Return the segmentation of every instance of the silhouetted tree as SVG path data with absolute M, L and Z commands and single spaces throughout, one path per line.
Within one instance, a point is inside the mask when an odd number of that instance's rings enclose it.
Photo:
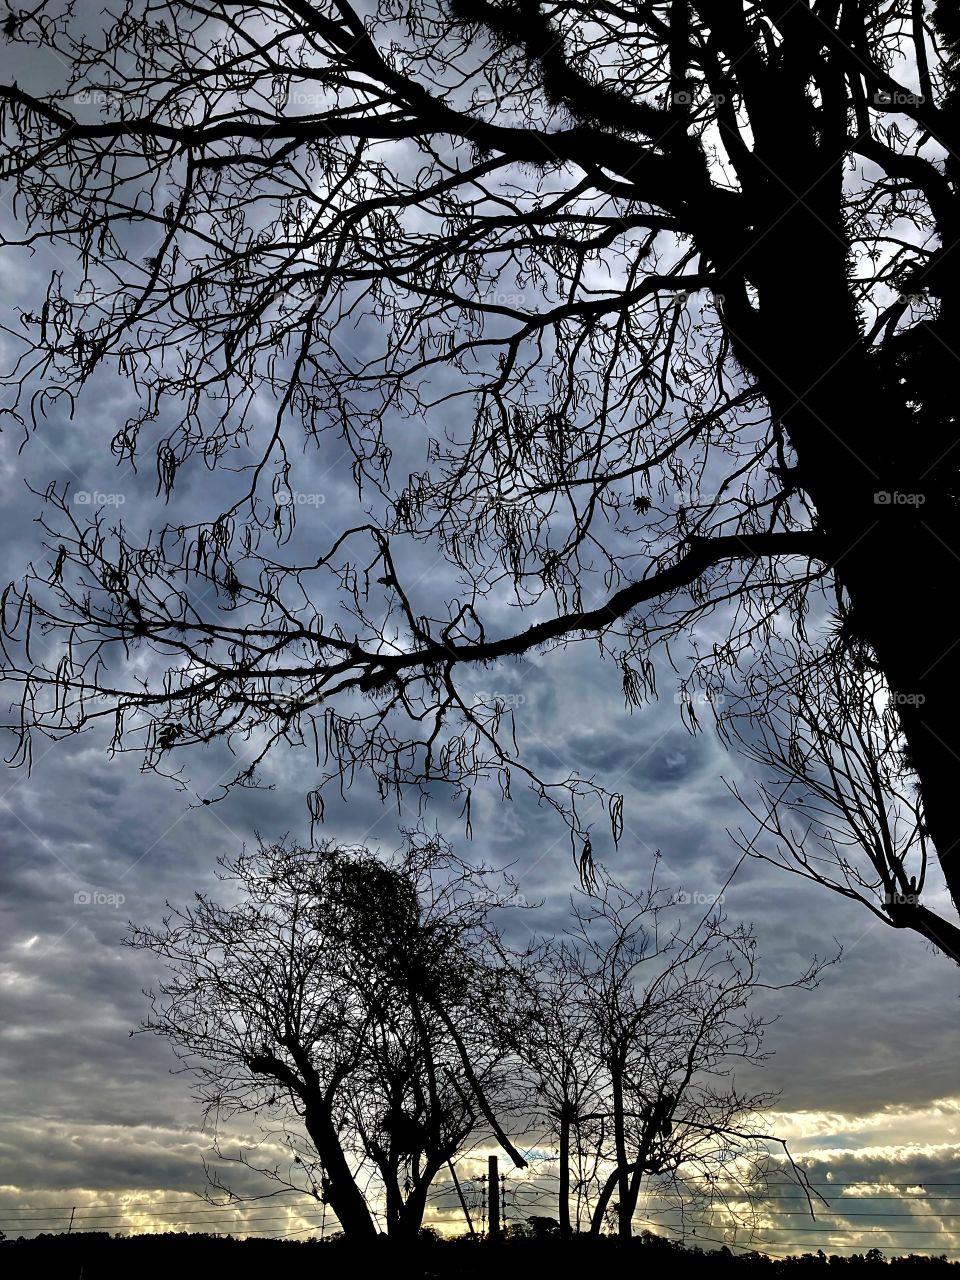
M 831 0 L 810 4 L 725 0 L 647 0 L 639 5 L 431 0 L 352 7 L 346 0 L 124 0 L 101 15 L 41 0 L 6 19 L 6 40 L 44 51 L 50 91 L 2 85 L 3 171 L 21 227 L 9 241 L 77 255 L 83 287 L 60 270 L 5 335 L 19 345 L 6 412 L 31 432 L 57 404 L 70 408 L 96 370 L 109 366 L 131 380 L 140 406 L 116 431 L 116 455 L 129 462 L 155 450 L 162 490 L 188 465 L 241 458 L 250 488 L 141 544 L 100 514 L 84 522 L 61 489 L 47 492 L 50 557 L 5 597 L 10 679 L 20 681 L 22 727 L 57 735 L 112 716 L 118 745 L 164 768 L 181 748 L 219 738 L 320 742 L 321 790 L 366 766 L 386 790 L 445 778 L 468 804 L 475 778 L 519 771 L 587 837 L 582 778 L 540 779 L 517 757 L 504 704 L 476 699 L 461 682 L 466 669 L 589 635 L 620 665 L 628 702 L 653 694 L 650 648 L 720 610 L 720 637 L 692 653 L 691 680 L 709 689 L 736 684 L 771 634 L 802 625 L 835 592 L 851 649 L 866 649 L 892 699 L 906 769 L 919 780 L 925 836 L 959 905 L 960 650 L 950 607 L 960 582 L 955 377 L 960 338 L 957 159 L 960 148 L 959 17 L 948 0 Z M 367 515 L 286 557 L 269 542 L 292 537 L 296 452 L 331 435 L 348 449 Z M 409 566 L 418 541 L 451 566 L 446 603 Z M 325 583 L 344 593 L 349 624 L 320 611 Z M 60 639 L 48 657 L 14 643 L 40 628 Z M 505 599 L 529 610 L 512 633 L 493 623 Z M 426 454 L 411 459 L 405 422 L 427 422 Z M 154 665 L 125 661 L 147 648 Z
M 646 890 L 631 891 L 598 866 L 593 883 L 574 897 L 572 930 L 543 957 L 534 1015 L 522 1051 L 559 1148 L 559 1230 L 571 1235 L 570 1184 L 577 1187 L 577 1229 L 587 1202 L 590 1232 L 599 1235 L 612 1211 L 620 1237 L 630 1236 L 644 1179 L 655 1178 L 661 1190 L 672 1184 L 688 1210 L 693 1202 L 722 1202 L 731 1220 L 746 1220 L 769 1164 L 770 1143 L 786 1144 L 761 1129 L 762 1114 L 776 1095 L 740 1092 L 735 1082 L 736 1067 L 763 1061 L 764 1020 L 748 1007 L 760 983 L 754 937 L 746 927 L 729 925 L 719 905 L 711 907 L 689 935 L 676 922 L 675 898 L 651 880 Z M 816 962 L 790 986 L 813 986 L 822 966 Z
M 887 926 L 913 929 L 960 963 L 960 929 L 921 900 L 927 882 L 930 841 L 914 780 L 903 775 L 902 742 L 895 706 L 880 674 L 865 660 L 856 671 L 841 663 L 805 662 L 803 651 L 788 642 L 779 642 L 754 673 L 754 683 L 775 686 L 776 696 L 760 697 L 767 709 L 761 717 L 747 704 L 730 708 L 724 723 L 743 751 L 766 775 L 753 802 L 736 785 L 731 788 L 755 819 L 755 828 L 738 836 L 741 848 L 862 903 Z
M 595 1047 L 590 1022 L 582 999 L 583 991 L 575 952 L 563 940 L 546 948 L 540 957 L 536 979 L 529 985 L 529 1020 L 519 1026 L 518 1050 L 535 1092 L 538 1112 L 544 1116 L 558 1145 L 558 1180 L 557 1199 L 558 1229 L 563 1239 L 569 1239 L 575 1230 L 570 1206 L 572 1187 L 583 1188 L 596 1173 L 603 1149 L 602 1114 L 599 1110 L 603 1094 L 603 1082 L 595 1073 Z
M 172 910 L 160 929 L 135 928 L 128 942 L 162 957 L 171 973 L 152 997 L 152 1012 L 142 1029 L 166 1037 L 197 1082 L 198 1097 L 216 1114 L 262 1113 L 271 1138 L 291 1148 L 310 1191 L 330 1204 L 348 1238 L 362 1238 L 376 1234 L 374 1196 L 380 1194 L 388 1234 L 410 1238 L 419 1232 L 430 1184 L 479 1126 L 491 1129 L 522 1165 L 496 1114 L 511 1102 L 504 1018 L 509 1017 L 516 974 L 491 917 L 511 897 L 437 841 L 412 836 L 391 863 L 360 849 L 263 846 L 223 864 L 223 877 L 242 892 L 236 906 L 224 906 L 199 893 L 193 907 Z M 269 1173 L 280 1182 L 288 1177 L 277 1164 Z

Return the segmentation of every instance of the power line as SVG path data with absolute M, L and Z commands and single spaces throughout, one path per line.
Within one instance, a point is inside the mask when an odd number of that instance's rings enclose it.
M 69 1215 L 73 1230 L 103 1230 L 117 1234 L 162 1234 L 148 1227 L 171 1229 L 185 1223 L 188 1235 L 210 1225 L 240 1236 L 268 1235 L 278 1238 L 325 1232 L 325 1209 L 316 1198 L 290 1187 L 263 1197 L 206 1204 L 201 1195 L 114 1203 L 96 1202 L 81 1206 L 29 1205 L 18 1208 L 0 1205 L 0 1221 L 10 1231 L 63 1233 Z M 891 1183 L 879 1178 L 810 1183 L 811 1191 L 882 1186 L 885 1191 L 834 1197 L 837 1207 L 817 1208 L 817 1220 L 810 1224 L 768 1224 L 758 1229 L 765 1235 L 782 1233 L 821 1237 L 827 1249 L 853 1251 L 864 1248 L 869 1237 L 885 1236 L 884 1250 L 897 1250 L 902 1236 L 922 1234 L 954 1240 L 960 1235 L 960 1227 L 950 1227 L 949 1222 L 960 1218 L 960 1211 L 930 1211 L 936 1203 L 960 1201 L 960 1195 L 928 1190 L 932 1188 L 960 1188 L 960 1182 L 941 1180 Z M 637 1219 L 670 1239 L 752 1250 L 809 1250 L 817 1240 L 759 1241 L 745 1246 L 702 1233 L 750 1229 L 710 1221 L 688 1227 L 647 1219 Z M 790 1194 L 753 1199 L 756 1210 L 775 1217 L 809 1217 L 809 1210 L 780 1207 L 807 1200 L 790 1181 Z M 520 1195 L 531 1206 L 557 1178 L 556 1173 L 546 1171 L 513 1182 L 514 1205 L 521 1209 Z M 645 1189 L 645 1198 L 673 1203 L 643 1205 L 646 1212 L 661 1216 L 683 1211 L 683 1195 L 679 1188 L 653 1186 Z M 889 1211 L 873 1206 L 888 1202 L 926 1202 L 924 1213 Z M 960 1246 L 938 1246 L 934 1241 L 917 1244 L 924 1253 L 960 1254 Z M 486 1178 L 465 1180 L 472 1198 L 484 1198 Z M 925 1228 L 896 1224 L 909 1219 L 937 1219 L 943 1226 Z M 430 1196 L 453 1196 L 454 1185 L 437 1184 Z M 316 1214 L 324 1214 L 324 1221 L 299 1227 L 290 1224 Z M 294 1193 L 299 1200 L 267 1205 L 264 1201 Z M 289 1228 L 284 1230 L 255 1223 L 283 1223 Z M 854 1240 L 829 1240 L 838 1236 L 854 1236 Z M 742 1195 L 742 1187 L 730 1189 Z M 825 1222 L 826 1216 L 841 1221 Z M 184 1210 L 167 1206 L 190 1206 Z
M 845 1213 L 841 1210 L 832 1211 L 831 1216 L 841 1215 L 845 1218 L 906 1218 L 913 1219 L 929 1217 L 938 1219 L 960 1217 L 960 1211 L 954 1211 L 946 1214 L 934 1213 L 924 1213 L 916 1214 L 881 1211 L 873 1213 Z M 779 1216 L 809 1216 L 809 1212 L 806 1213 L 802 1210 L 774 1211 L 779 1212 Z M 818 1207 L 816 1211 L 818 1217 L 831 1212 L 822 1210 Z
M 130 1208 L 138 1206 L 146 1206 L 151 1208 L 157 1206 L 187 1204 L 204 1204 L 202 1195 L 196 1194 L 178 1199 L 160 1199 L 148 1201 L 113 1203 L 106 1202 L 77 1205 L 41 1205 L 24 1208 L 39 1211 L 62 1211 L 67 1214 L 74 1207 L 82 1209 L 101 1208 Z M 211 1204 L 206 1207 L 221 1209 L 235 1208 L 244 1201 L 238 1200 L 222 1204 Z M 280 1189 L 269 1196 L 291 1194 L 295 1189 Z M 316 1199 L 304 1192 L 295 1192 L 299 1195 L 311 1200 Z M 268 1197 L 256 1197 L 259 1199 Z
M 168 1210 L 159 1212 L 139 1211 L 134 1216 L 153 1218 L 164 1217 L 172 1217 L 176 1220 L 189 1220 L 196 1217 L 196 1214 L 179 1212 L 174 1210 Z M 109 1213 L 77 1216 L 73 1219 L 77 1223 L 106 1219 L 110 1220 L 119 1217 L 126 1216 L 119 1209 Z M 64 1214 L 30 1219 L 21 1219 L 19 1215 L 15 1214 L 10 1215 L 0 1214 L 0 1221 L 16 1220 L 35 1221 L 64 1221 L 69 1216 Z M 305 1212 L 320 1212 L 322 1207 L 316 1204 L 316 1207 L 299 1209 L 293 1206 L 289 1207 L 288 1213 Z M 249 1212 L 244 1209 L 232 1209 L 225 1212 L 238 1213 Z M 201 1210 L 199 1214 L 203 1215 L 209 1211 Z

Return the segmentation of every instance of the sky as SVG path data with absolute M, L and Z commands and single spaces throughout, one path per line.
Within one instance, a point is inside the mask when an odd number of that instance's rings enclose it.
M 320 1227 L 319 1209 L 268 1201 L 241 1212 L 208 1209 L 200 1199 L 213 1138 L 163 1042 L 131 1033 L 147 1010 L 142 991 L 159 977 L 156 962 L 121 946 L 128 922 L 158 923 L 165 906 L 216 888 L 216 862 L 257 837 L 309 839 L 305 797 L 316 770 L 308 751 L 276 750 L 263 769 L 268 790 L 234 792 L 218 805 L 199 804 L 237 765 L 221 746 L 194 753 L 187 789 L 141 771 L 136 757 L 110 755 L 103 733 L 38 745 L 32 773 L 10 766 L 0 784 L 0 1229 L 9 1235 L 64 1228 L 73 1209 L 77 1225 L 115 1229 L 197 1228 L 282 1234 L 311 1233 Z M 722 894 L 730 918 L 752 922 L 771 985 L 796 978 L 814 958 L 840 955 L 813 992 L 769 993 L 763 1011 L 778 1017 L 766 1036 L 770 1059 L 741 1082 L 781 1094 L 767 1121 L 830 1202 L 814 1223 L 787 1191 L 771 1199 L 753 1243 L 772 1252 L 865 1249 L 960 1253 L 960 1103 L 957 969 L 916 936 L 886 928 L 861 908 L 763 863 L 746 860 Z M 681 722 L 675 678 L 661 666 L 659 700 L 631 713 L 624 708 L 619 675 L 588 642 L 475 675 L 473 687 L 510 699 L 524 759 L 560 774 L 575 768 L 625 795 L 625 835 L 607 865 L 626 882 L 643 883 L 655 849 L 662 854 L 663 879 L 691 897 L 690 911 L 718 897 L 740 855 L 728 832 L 746 821 L 724 780 L 750 787 L 751 773 L 707 730 L 693 737 Z M 3 579 L 15 580 L 41 554 L 36 489 L 60 480 L 141 528 L 156 522 L 155 476 L 117 467 L 107 444 L 133 403 L 131 386 L 110 377 L 91 386 L 72 421 L 55 411 L 26 444 L 15 428 L 1 435 Z M 536 923 L 546 931 L 562 920 L 575 879 L 568 835 L 560 820 L 519 789 L 511 804 L 482 787 L 474 805 L 474 839 L 467 841 L 449 798 L 437 793 L 423 815 L 386 802 L 361 778 L 345 802 L 330 803 L 323 835 L 388 851 L 399 843 L 398 825 L 437 824 L 467 857 L 510 866 L 525 898 L 543 901 Z M 325 495 L 299 512 L 301 535 L 324 539 L 350 517 L 355 499 L 342 458 L 322 453 L 302 461 L 300 490 Z M 51 262 L 9 253 L 0 260 L 3 306 L 28 305 Z M 198 468 L 185 472 L 167 517 L 188 516 L 227 482 Z M 426 1223 L 458 1224 L 449 1195 L 433 1202 Z M 652 1196 L 646 1219 L 676 1232 L 676 1221 Z M 235 1185 L 256 1194 L 260 1184 L 234 1170 Z M 468 1179 L 482 1170 L 479 1154 L 461 1170 Z M 698 1238 L 716 1243 L 719 1227 L 707 1225 Z M 254 1136 L 231 1129 L 228 1143 Z M 425 561 L 423 579 L 441 568 Z M 519 1190 L 513 1213 L 529 1202 Z

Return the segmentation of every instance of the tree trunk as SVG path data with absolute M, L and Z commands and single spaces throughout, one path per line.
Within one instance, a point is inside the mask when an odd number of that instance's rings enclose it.
M 629 1174 L 627 1161 L 622 1069 L 617 1065 L 611 1072 L 615 1152 L 617 1164 L 618 1216 L 618 1235 L 621 1239 L 630 1238 L 632 1233 L 629 1203 Z
M 431 1164 L 426 1166 L 407 1197 L 402 1203 L 395 1231 L 390 1233 L 401 1239 L 412 1240 L 417 1238 L 421 1229 L 428 1194 L 439 1165 Z
M 643 1163 L 641 1159 L 627 1166 L 625 1170 L 618 1166 L 609 1175 L 601 1191 L 594 1209 L 589 1233 L 593 1236 L 598 1236 L 602 1228 L 607 1208 L 614 1191 L 618 1186 L 623 1173 L 631 1174 L 643 1169 Z
M 559 1179 L 558 1202 L 558 1218 L 561 1239 L 567 1240 L 573 1236 L 570 1213 L 570 1143 L 572 1115 L 572 1105 L 566 1100 L 561 1104 L 559 1122 Z
M 399 1184 L 399 1162 L 388 1159 L 385 1163 L 380 1165 L 380 1171 L 385 1190 L 385 1212 L 387 1233 L 391 1238 L 404 1235 L 404 1203 L 403 1194 Z
M 323 1166 L 326 1197 L 347 1239 L 372 1239 L 378 1235 L 376 1227 L 365 1200 L 358 1188 L 339 1141 L 339 1137 L 328 1107 L 321 1103 L 307 1106 L 304 1119 L 305 1126 Z
M 602 1229 L 607 1208 L 614 1189 L 618 1183 L 620 1175 L 619 1169 L 615 1169 L 608 1177 L 601 1191 L 594 1209 L 590 1227 L 590 1234 L 595 1237 L 599 1235 Z
M 735 353 L 770 403 L 774 424 L 783 429 L 798 458 L 794 485 L 812 498 L 820 527 L 832 544 L 831 567 L 851 600 L 850 631 L 872 649 L 890 689 L 907 746 L 906 762 L 918 778 L 927 826 L 955 906 L 960 910 L 960 806 L 955 802 L 960 771 L 960 646 L 953 614 L 960 587 L 960 505 L 957 498 L 960 440 L 954 391 L 960 345 L 960 263 L 947 257 L 935 290 L 942 300 L 940 317 L 890 341 L 880 354 L 867 350 L 851 287 L 850 241 L 842 212 L 843 155 L 847 146 L 844 80 L 825 68 L 821 91 L 835 96 L 818 117 L 796 84 L 781 79 L 781 100 L 769 103 L 778 127 L 757 134 L 756 155 L 771 180 L 744 184 L 745 214 L 740 225 L 704 225 L 699 236 L 731 300 L 724 318 Z M 960 216 L 940 209 L 940 241 L 953 245 Z M 743 273 L 756 287 L 756 309 L 746 303 Z M 942 938 L 943 948 L 960 959 L 955 936 Z M 925 930 L 902 913 L 896 922 Z M 828 105 L 833 113 L 829 133 L 825 123 Z
M 644 1171 L 644 1163 L 641 1159 L 636 1162 L 632 1175 L 628 1195 L 628 1207 L 629 1219 L 632 1224 L 637 1207 Z
M 960 583 L 960 519 L 953 493 L 955 478 L 929 463 L 927 449 L 917 449 L 917 425 L 904 420 L 877 393 L 875 368 L 860 356 L 836 354 L 845 336 L 836 332 L 815 366 L 838 359 L 837 376 L 827 374 L 818 388 L 793 378 L 805 401 L 783 415 L 798 458 L 801 483 L 815 501 L 822 527 L 835 547 L 834 569 L 852 604 L 849 622 L 854 637 L 869 644 L 888 683 L 906 744 L 905 762 L 918 777 L 927 827 L 954 904 L 960 911 L 960 808 L 955 801 L 960 770 L 960 654 L 954 609 Z M 884 425 L 871 440 L 862 422 Z M 954 953 L 956 939 L 944 937 L 940 945 Z

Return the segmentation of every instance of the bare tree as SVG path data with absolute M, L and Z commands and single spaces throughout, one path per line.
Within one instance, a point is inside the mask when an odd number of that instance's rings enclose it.
M 439 841 L 412 837 L 393 862 L 329 844 L 314 850 L 264 844 L 223 865 L 223 878 L 242 893 L 236 905 L 224 906 L 200 894 L 192 907 L 173 910 L 160 928 L 135 928 L 128 943 L 165 959 L 170 974 L 152 997 L 152 1012 L 142 1029 L 166 1038 L 195 1080 L 199 1100 L 216 1116 L 255 1112 L 269 1128 L 271 1139 L 292 1151 L 308 1191 L 329 1203 L 347 1237 L 375 1235 L 380 1211 L 390 1235 L 410 1238 L 420 1230 L 428 1191 L 436 1176 L 479 1127 L 494 1133 L 516 1154 L 493 1110 L 513 1104 L 503 1019 L 512 999 L 513 970 L 491 917 L 513 895 L 460 861 Z M 267 1172 L 279 1182 L 289 1177 L 276 1166 Z
M 593 885 L 575 896 L 571 932 L 557 947 L 548 948 L 525 1058 L 534 1075 L 543 1112 L 559 1142 L 558 1217 L 562 1234 L 571 1234 L 570 1186 L 577 1186 L 577 1228 L 586 1209 L 591 1233 L 600 1234 L 612 1214 L 618 1235 L 630 1237 L 642 1189 L 652 1180 L 660 1191 L 673 1188 L 681 1211 L 721 1203 L 730 1225 L 747 1226 L 757 1190 L 770 1166 L 771 1142 L 786 1153 L 785 1143 L 763 1130 L 762 1115 L 776 1095 L 743 1092 L 736 1087 L 735 1068 L 763 1062 L 764 1019 L 748 1008 L 760 986 L 754 937 L 746 927 L 729 925 L 719 907 L 712 908 L 688 936 L 677 922 L 676 899 L 653 881 L 641 892 L 630 891 L 599 866 Z M 816 962 L 791 986 L 813 986 L 822 966 Z
M 177 753 L 199 741 L 317 742 L 319 814 L 324 790 L 369 767 L 384 790 L 448 781 L 468 808 L 476 778 L 521 776 L 568 815 L 589 854 L 583 778 L 540 779 L 517 754 L 504 705 L 471 697 L 464 670 L 589 636 L 621 666 L 628 702 L 653 694 L 652 644 L 683 639 L 711 611 L 724 613 L 725 639 L 690 655 L 695 680 L 733 683 L 775 632 L 802 626 L 822 587 L 835 590 L 890 695 L 922 801 L 924 827 L 956 906 L 960 901 L 960 815 L 953 790 L 960 739 L 960 659 L 950 609 L 959 575 L 954 357 L 960 346 L 957 14 L 947 0 L 827 0 L 810 5 L 732 0 L 651 0 L 636 6 L 446 0 L 352 6 L 345 0 L 121 0 L 100 19 L 58 0 L 40 0 L 4 24 L 12 48 L 56 53 L 63 80 L 44 92 L 3 84 L 3 172 L 20 222 L 9 243 L 75 255 L 77 279 L 60 270 L 5 335 L 18 346 L 6 411 L 30 433 L 58 406 L 72 409 L 97 370 L 113 368 L 133 382 L 140 408 L 118 427 L 114 450 L 127 463 L 154 451 L 162 491 L 185 469 L 239 457 L 249 484 L 184 527 L 163 527 L 144 545 L 101 515 L 82 523 L 62 489 L 46 493 L 49 557 L 5 595 L 8 679 L 20 683 L 17 729 L 59 735 L 111 717 L 118 749 L 144 750 L 149 764 L 174 771 Z M 292 536 L 296 453 L 331 433 L 346 444 L 367 513 L 319 547 Z M 443 604 L 407 571 L 418 542 L 452 569 Z M 428 425 L 426 456 L 411 462 L 403 426 L 414 418 Z M 508 633 L 490 621 L 505 599 L 530 612 Z M 146 649 L 163 670 L 155 678 L 127 659 Z M 333 620 L 326 588 L 342 593 L 348 620 Z M 237 781 L 255 779 L 257 758 L 238 767 Z M 622 817 L 616 796 L 607 797 L 615 835 Z M 29 646 L 42 628 L 49 657 Z
M 557 1220 L 561 1238 L 569 1239 L 580 1225 L 583 1190 L 596 1175 L 604 1143 L 603 1115 L 599 1109 L 603 1091 L 602 1081 L 595 1075 L 594 1040 L 582 998 L 582 986 L 573 950 L 563 941 L 546 948 L 539 956 L 535 980 L 528 985 L 529 1018 L 518 1025 L 517 1051 L 529 1076 L 537 1115 L 545 1118 L 547 1131 L 558 1140 Z M 571 1198 L 576 1193 L 576 1213 L 571 1213 Z
M 758 784 L 756 801 L 749 800 L 735 783 L 731 788 L 755 820 L 754 830 L 734 837 L 745 852 L 772 862 L 861 903 L 887 925 L 915 930 L 960 964 L 960 929 L 921 901 L 927 880 L 930 841 L 915 780 L 903 768 L 904 744 L 894 704 L 879 672 L 864 660 L 855 674 L 828 654 L 825 659 L 809 664 L 796 646 L 782 644 L 754 674 L 755 681 L 765 681 L 762 718 L 747 707 L 731 708 L 724 723 L 743 753 L 761 769 L 766 778 Z

